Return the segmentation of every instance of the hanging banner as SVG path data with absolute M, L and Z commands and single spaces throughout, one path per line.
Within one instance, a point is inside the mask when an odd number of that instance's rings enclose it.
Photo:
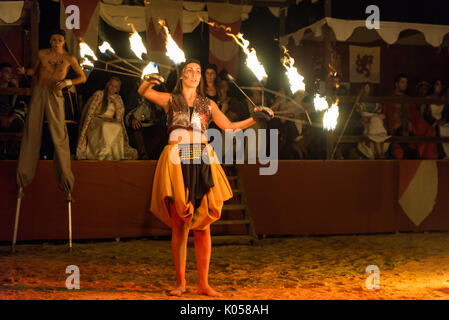
M 380 59 L 381 47 L 371 47 L 349 46 L 349 53 L 350 82 L 355 83 L 361 83 L 367 81 L 374 83 L 380 83 Z

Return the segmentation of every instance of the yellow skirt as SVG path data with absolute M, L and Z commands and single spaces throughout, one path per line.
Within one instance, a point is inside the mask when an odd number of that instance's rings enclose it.
M 170 159 L 170 155 L 178 155 L 178 144 L 169 144 L 164 149 L 158 161 L 154 177 L 150 211 L 158 218 L 167 225 L 172 227 L 172 221 L 170 209 L 170 202 L 176 209 L 176 214 L 189 225 L 189 229 L 196 230 L 204 230 L 212 223 L 220 218 L 224 201 L 232 198 L 233 194 L 227 178 L 212 147 L 209 145 L 205 146 L 209 156 L 211 173 L 214 184 L 203 197 L 199 206 L 195 211 L 194 206 L 188 199 L 188 190 L 185 189 L 181 166 L 181 162 L 176 163 Z

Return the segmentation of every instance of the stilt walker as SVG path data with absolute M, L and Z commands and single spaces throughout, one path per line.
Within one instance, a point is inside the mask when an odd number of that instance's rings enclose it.
M 50 42 L 52 48 L 40 50 L 38 54 L 38 58 L 34 67 L 26 72 L 29 76 L 37 75 L 37 82 L 33 89 L 29 109 L 26 120 L 16 174 L 19 189 L 17 203 L 12 248 L 14 253 L 17 238 L 21 201 L 24 195 L 23 189 L 31 183 L 34 178 L 38 162 L 41 143 L 44 115 L 47 119 L 49 128 L 55 149 L 53 164 L 54 174 L 59 187 L 67 194 L 69 234 L 69 248 L 72 249 L 72 232 L 71 213 L 72 193 L 74 178 L 71 168 L 71 163 L 68 134 L 65 119 L 64 100 L 61 89 L 86 82 L 86 78 L 76 58 L 64 50 L 65 38 L 65 31 L 57 30 L 51 33 Z M 74 70 L 78 77 L 74 79 L 65 79 L 70 67 Z

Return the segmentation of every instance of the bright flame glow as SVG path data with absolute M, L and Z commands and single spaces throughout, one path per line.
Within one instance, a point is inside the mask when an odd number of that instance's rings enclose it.
M 323 128 L 330 131 L 335 129 L 337 124 L 337 121 L 339 114 L 338 99 L 330 108 L 325 111 L 323 118 Z
M 145 75 L 149 75 L 153 73 L 159 73 L 158 67 L 156 63 L 154 62 L 149 62 L 147 66 L 143 70 L 141 78 L 143 79 Z
M 284 51 L 284 55 L 281 60 L 281 61 L 283 65 L 286 69 L 286 76 L 288 77 L 290 85 L 291 92 L 294 94 L 298 91 L 305 91 L 304 77 L 298 73 L 297 69 L 294 65 L 294 59 L 288 54 L 288 50 L 284 47 L 283 46 Z
M 231 28 L 227 26 L 215 23 L 216 22 L 207 22 L 203 19 L 200 16 L 199 19 L 201 22 L 205 22 L 206 23 L 212 27 L 219 28 L 223 29 L 225 32 L 229 32 L 229 33 L 231 32 Z
M 92 62 L 92 61 L 85 57 L 81 58 L 83 59 L 80 65 L 81 65 L 82 68 L 87 68 L 85 69 L 93 68 L 94 66 Z
M 243 38 L 243 34 L 239 33 L 236 35 L 227 32 L 226 34 L 230 36 L 235 40 L 238 45 L 242 47 L 243 50 L 247 56 L 246 64 L 252 71 L 255 75 L 258 80 L 261 81 L 267 78 L 267 75 L 263 66 L 259 61 L 257 57 L 256 52 L 253 48 L 248 49 L 249 41 Z
M 129 38 L 131 49 L 134 53 L 139 59 L 143 60 L 143 54 L 147 54 L 147 51 L 145 46 L 143 43 L 142 39 L 135 29 L 133 25 L 129 24 L 132 28 L 133 32 Z
M 92 59 L 97 60 L 97 58 L 95 54 L 87 44 L 83 41 L 82 40 L 79 44 L 80 50 L 80 54 L 81 58 L 91 57 Z
M 173 39 L 164 21 L 159 19 L 159 23 L 164 30 L 166 35 L 166 55 L 177 65 L 181 63 L 186 61 L 185 55 L 183 51 L 181 50 Z
M 327 101 L 325 97 L 319 96 L 317 93 L 314 98 L 314 106 L 316 111 L 323 111 L 329 108 L 328 102 Z
M 99 49 L 104 55 L 106 52 L 107 51 L 111 51 L 109 52 L 115 53 L 114 49 L 112 48 L 108 42 L 104 41 L 102 45 L 100 47 L 99 45 Z

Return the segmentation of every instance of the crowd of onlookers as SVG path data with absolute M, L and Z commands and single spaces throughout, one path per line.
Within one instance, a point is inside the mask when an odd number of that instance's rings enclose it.
M 103 88 L 81 103 L 75 89 L 64 90 L 66 122 L 70 141 L 71 155 L 75 159 L 110 160 L 157 159 L 168 140 L 164 111 L 137 94 L 137 86 L 126 95 L 125 104 L 120 94 L 127 94 L 120 91 L 121 78 L 111 77 Z M 391 143 L 389 137 L 403 135 L 403 106 L 395 103 L 374 103 L 360 102 L 353 109 L 353 103 L 341 103 L 339 121 L 333 136 L 340 135 L 350 114 L 351 117 L 343 134 L 366 137 L 357 143 L 340 143 L 335 153 L 335 159 L 449 159 L 449 143 Z M 262 90 L 258 82 L 254 82 L 246 93 L 256 105 L 265 105 L 271 107 L 277 116 L 268 122 L 255 124 L 251 129 L 278 129 L 278 159 L 325 159 L 327 155 L 326 134 L 321 125 L 323 113 L 315 110 L 313 100 L 316 91 L 312 88 L 307 96 L 290 98 L 287 89 L 282 87 L 276 95 Z M 244 120 L 250 116 L 254 107 L 227 79 L 222 71 L 219 75 L 216 65 L 207 65 L 203 71 L 205 95 L 214 101 L 231 121 Z M 429 104 L 407 104 L 409 136 L 449 137 L 449 104 Z M 22 132 L 25 120 L 29 96 L 11 95 L 0 95 L 0 138 L 2 133 Z M 449 90 L 440 79 L 430 84 L 422 80 L 416 87 L 416 97 L 449 100 Z M 0 87 L 29 87 L 31 82 L 7 63 L 0 63 Z M 21 142 L 14 139 L 0 139 L 0 159 L 17 159 Z M 52 159 L 52 144 L 49 131 L 44 124 L 41 159 Z M 393 96 L 407 96 L 408 78 L 404 75 L 399 75 L 394 82 Z M 169 92 L 174 88 L 169 76 L 167 81 L 161 78 L 155 90 Z M 362 97 L 373 95 L 373 85 L 367 82 L 359 85 Z M 335 78 L 334 96 L 347 94 Z M 212 121 L 209 128 L 218 128 Z M 289 116 L 297 121 L 288 121 Z

